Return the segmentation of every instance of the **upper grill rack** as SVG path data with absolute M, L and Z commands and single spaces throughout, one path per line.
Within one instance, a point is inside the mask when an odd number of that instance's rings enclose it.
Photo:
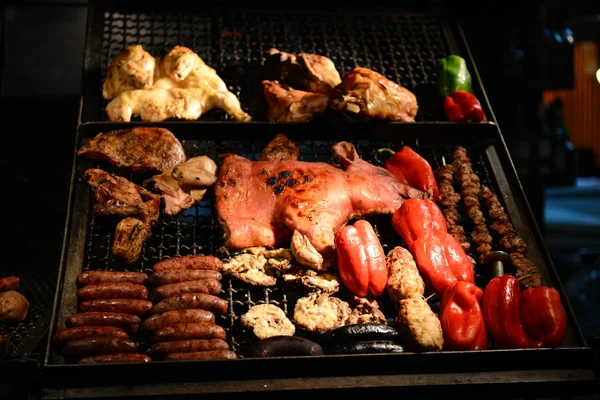
M 138 262 L 130 266 L 119 263 L 111 253 L 115 225 L 113 221 L 95 216 L 91 213 L 88 221 L 86 242 L 82 269 L 141 271 L 150 274 L 154 264 L 161 260 L 176 256 L 192 254 L 217 254 L 223 243 L 223 233 L 214 210 L 214 194 L 210 189 L 205 198 L 198 205 L 175 216 L 162 214 L 152 236 L 145 245 Z M 292 316 L 296 300 L 307 292 L 284 285 L 279 278 L 276 287 L 266 288 L 252 287 L 233 278 L 224 278 L 221 296 L 229 301 L 230 306 L 228 312 L 216 321 L 228 331 L 228 340 L 233 351 L 253 340 L 251 333 L 242 329 L 238 319 L 255 304 L 272 303 L 281 307 L 288 316 Z M 408 145 L 428 160 L 434 169 L 446 162 L 451 162 L 454 145 L 450 143 L 435 143 L 416 140 L 396 141 L 378 141 L 352 140 L 361 158 L 381 167 L 385 159 L 376 151 L 380 148 L 400 149 L 404 145 Z M 259 140 L 253 141 L 227 140 L 223 141 L 201 140 L 182 140 L 188 158 L 206 155 L 217 161 L 217 154 L 234 153 L 258 161 L 259 153 L 266 143 Z M 312 161 L 335 162 L 330 148 L 336 141 L 301 140 L 301 160 Z M 471 159 L 474 171 L 478 174 L 482 183 L 499 192 L 489 170 L 489 162 L 481 145 L 465 145 Z M 395 246 L 404 244 L 391 226 L 389 215 L 381 215 L 368 218 L 381 238 L 382 244 L 386 253 Z M 123 173 L 104 164 L 80 160 L 80 173 L 91 167 L 101 168 L 116 174 Z M 379 300 L 381 309 L 391 322 L 394 315 L 393 306 L 384 294 Z M 342 290 L 334 295 L 348 301 L 352 299 L 349 292 Z M 139 184 L 147 177 L 129 174 L 127 178 Z M 50 358 L 50 364 L 60 364 L 63 360 L 53 353 Z M 478 286 L 485 286 L 485 279 L 477 274 Z M 434 312 L 440 304 L 434 298 L 431 303 Z M 465 222 L 464 226 L 470 241 L 470 226 Z M 95 202 L 90 195 L 90 210 Z M 149 345 L 142 340 L 141 349 Z M 65 321 L 57 321 L 60 328 Z
M 86 60 L 96 59 L 99 65 L 86 64 L 86 69 L 100 72 L 85 89 L 87 93 L 84 99 L 83 122 L 107 120 L 105 109 L 107 101 L 102 98 L 101 89 L 106 69 L 113 57 L 122 49 L 128 46 L 140 44 L 154 56 L 162 55 L 176 45 L 189 47 L 198 53 L 209 66 L 213 67 L 241 102 L 242 108 L 257 120 L 263 120 L 266 113 L 261 84 L 261 67 L 268 49 L 274 47 L 287 52 L 306 52 L 320 54 L 331 58 L 341 74 L 359 66 L 373 69 L 410 90 L 417 96 L 419 107 L 416 122 L 445 120 L 441 101 L 435 84 L 437 61 L 448 54 L 451 46 L 444 34 L 446 28 L 440 18 L 425 13 L 336 13 L 249 11 L 214 10 L 210 12 L 191 10 L 178 12 L 149 10 L 144 13 L 106 10 L 101 17 L 101 48 L 96 49 L 88 43 Z M 215 110 L 200 118 L 206 121 L 233 120 L 226 112 Z

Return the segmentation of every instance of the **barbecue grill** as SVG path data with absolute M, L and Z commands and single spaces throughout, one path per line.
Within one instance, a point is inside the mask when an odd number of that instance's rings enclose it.
M 332 162 L 331 145 L 343 139 L 354 144 L 361 158 L 380 166 L 384 160 L 376 149 L 409 145 L 436 168 L 451 160 L 455 144 L 466 148 L 478 177 L 498 195 L 519 234 L 528 245 L 528 257 L 541 269 L 544 284 L 560 289 L 569 324 L 564 347 L 554 349 L 495 350 L 460 352 L 347 355 L 201 361 L 161 361 L 130 365 L 68 365 L 52 346 L 51 336 L 77 308 L 76 279 L 82 270 L 102 269 L 151 272 L 152 264 L 169 257 L 192 254 L 214 254 L 222 245 L 222 232 L 213 210 L 214 198 L 210 192 L 197 206 L 176 216 L 162 215 L 138 262 L 126 267 L 110 255 L 115 225 L 91 213 L 93 197 L 81 178 L 86 168 L 97 167 L 120 174 L 118 170 L 99 163 L 74 157 L 66 231 L 47 344 L 35 383 L 42 398 L 140 397 L 201 394 L 230 395 L 241 392 L 259 392 L 264 396 L 315 390 L 364 393 L 450 394 L 465 390 L 507 397 L 546 396 L 591 392 L 594 382 L 595 355 L 583 338 L 526 199 L 460 27 L 435 9 L 354 11 L 346 9 L 316 11 L 214 8 L 178 5 L 176 11 L 152 2 L 89 2 L 81 107 L 75 149 L 100 132 L 135 126 L 159 126 L 169 129 L 182 141 L 188 157 L 207 155 L 216 160 L 219 153 L 231 152 L 256 160 L 263 146 L 279 132 L 301 143 L 301 160 Z M 406 87 L 418 96 L 419 110 L 415 123 L 356 122 L 337 117 L 320 119 L 310 124 L 278 124 L 261 122 L 265 107 L 260 82 L 265 50 L 272 47 L 289 52 L 312 52 L 330 57 L 341 74 L 357 66 L 369 67 Z M 195 50 L 218 73 L 241 102 L 242 108 L 256 119 L 251 123 L 238 123 L 217 109 L 194 121 L 109 123 L 101 90 L 105 70 L 112 57 L 124 47 L 140 43 L 154 56 L 180 44 Z M 480 124 L 455 124 L 446 122 L 436 84 L 436 61 L 452 52 L 466 58 L 474 80 L 474 90 L 491 122 Z M 234 279 L 224 278 L 221 296 L 229 301 L 229 312 L 216 321 L 227 330 L 229 344 L 234 351 L 253 339 L 239 325 L 239 317 L 254 304 L 270 303 L 279 305 L 289 316 L 301 291 L 279 285 L 271 288 L 251 288 Z M 384 215 L 370 218 L 387 250 L 403 243 Z M 392 304 L 382 303 L 382 310 L 389 317 L 393 315 Z M 126 178 L 140 184 L 144 177 L 125 174 Z M 477 284 L 486 286 L 482 271 L 478 271 Z M 50 297 L 54 294 L 47 288 L 39 290 Z M 41 339 L 32 333 L 30 340 Z

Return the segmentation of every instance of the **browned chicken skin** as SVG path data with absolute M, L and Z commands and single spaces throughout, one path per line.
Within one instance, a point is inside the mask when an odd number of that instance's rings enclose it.
M 116 130 L 98 134 L 81 147 L 77 154 L 84 157 L 104 161 L 120 168 L 130 168 L 135 172 L 149 172 L 153 173 L 162 172 L 185 161 L 186 157 L 182 144 L 169 130 L 163 128 L 147 127 L 136 127 L 131 129 Z
M 394 121 L 413 122 L 418 109 L 417 100 L 413 93 L 378 73 L 365 68 L 356 68 L 344 74 L 342 82 L 339 86 L 340 96 L 333 100 L 330 106 L 334 109 L 357 114 L 366 119 L 378 119 Z
M 98 169 L 88 169 L 84 174 L 84 178 L 93 190 L 96 201 L 94 212 L 99 215 L 108 216 L 127 217 L 117 224 L 112 253 L 127 263 L 133 263 L 138 259 L 144 243 L 150 237 L 152 228 L 158 220 L 160 209 L 160 200 L 158 196 L 151 193 L 142 187 L 137 185 L 122 177 L 112 175 L 105 171 Z
M 160 60 L 155 59 L 138 45 L 127 48 L 117 55 L 107 70 L 104 88 L 105 98 L 112 101 L 105 108 L 110 120 L 129 122 L 133 116 L 139 116 L 144 121 L 162 121 L 173 118 L 195 120 L 214 108 L 222 109 L 231 115 L 238 121 L 250 121 L 251 117 L 242 110 L 239 101 L 235 95 L 229 91 L 226 85 L 213 68 L 207 66 L 197 53 L 183 46 L 175 46 Z M 125 57 L 129 67 L 117 68 Z
M 268 52 L 268 56 L 264 65 L 265 74 L 267 80 L 275 80 L 288 85 L 295 89 L 310 92 L 324 94 L 330 96 L 334 93 L 334 88 L 341 83 L 341 78 L 334 64 L 329 58 L 319 55 L 307 53 L 292 54 L 280 51 L 272 47 Z
M 353 145 L 346 142 L 340 142 L 333 146 L 333 150 L 342 168 L 321 162 L 283 161 L 252 161 L 234 154 L 221 154 L 222 164 L 215 187 L 216 210 L 223 225 L 226 237 L 225 247 L 244 248 L 255 246 L 273 247 L 288 242 L 295 230 L 306 236 L 315 249 L 326 258 L 335 258 L 334 233 L 351 219 L 372 214 L 394 213 L 408 197 L 423 197 L 424 193 L 401 183 L 396 177 L 384 169 L 373 165 L 359 158 Z
M 317 115 L 322 113 L 327 110 L 330 98 L 326 95 L 293 89 L 286 85 L 282 85 L 277 81 L 263 81 L 262 83 L 266 100 L 268 105 L 268 110 L 267 119 L 272 122 L 309 122 Z

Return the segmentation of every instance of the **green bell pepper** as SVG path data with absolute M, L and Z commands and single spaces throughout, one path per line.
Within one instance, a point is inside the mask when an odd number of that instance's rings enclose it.
M 465 60 L 461 57 L 456 55 L 449 55 L 448 57 L 440 59 L 438 65 L 438 86 L 441 96 L 445 98 L 450 95 L 456 90 L 460 90 L 468 92 L 472 92 L 472 81 L 471 76 L 467 68 Z

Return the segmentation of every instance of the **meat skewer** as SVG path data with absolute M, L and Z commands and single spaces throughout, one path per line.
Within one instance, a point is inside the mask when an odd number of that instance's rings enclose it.
M 535 287 L 541 285 L 541 276 L 537 267 L 525 256 L 526 250 L 526 246 L 522 238 L 519 237 L 515 230 L 498 198 L 487 186 L 483 185 L 481 191 L 481 197 L 487 207 L 489 216 L 493 222 L 489 228 L 497 233 L 500 238 L 498 244 L 501 249 L 509 253 L 513 260 L 514 264 L 517 268 L 516 278 L 523 278 L 521 282 L 525 287 Z
M 434 171 L 440 193 L 438 202 L 447 222 L 448 233 L 454 237 L 460 243 L 462 248 L 466 251 L 470 249 L 470 244 L 467 240 L 464 229 L 458 222 L 460 218 L 460 214 L 458 210 L 458 204 L 461 198 L 459 193 L 456 192 L 453 187 L 455 167 L 451 164 L 446 164 Z
M 460 185 L 460 193 L 466 208 L 466 212 L 473 224 L 474 228 L 471 234 L 476 250 L 478 257 L 478 261 L 482 264 L 484 258 L 491 250 L 492 238 L 487 227 L 484 215 L 481 210 L 481 206 L 479 199 L 481 192 L 481 186 L 479 178 L 473 171 L 471 162 L 464 147 L 456 146 L 453 156 L 453 162 L 455 171 L 454 175 L 455 179 Z

